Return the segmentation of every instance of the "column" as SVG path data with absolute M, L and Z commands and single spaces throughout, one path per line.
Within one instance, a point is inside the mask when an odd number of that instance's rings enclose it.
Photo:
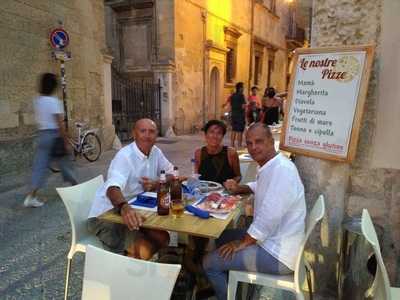
M 161 88 L 161 125 L 160 127 L 161 135 L 174 135 L 173 127 L 175 122 L 175 110 L 176 104 L 174 99 L 173 86 L 173 77 L 175 73 L 175 66 L 173 62 L 169 61 L 168 63 L 164 63 L 154 64 L 152 66 L 154 74 L 155 83 L 160 82 Z
M 104 88 L 104 120 L 102 129 L 102 133 L 104 142 L 104 149 L 109 149 L 114 141 L 115 135 L 115 130 L 112 119 L 112 78 L 111 65 L 113 58 L 110 54 L 103 54 L 103 66 L 104 80 L 103 84 Z

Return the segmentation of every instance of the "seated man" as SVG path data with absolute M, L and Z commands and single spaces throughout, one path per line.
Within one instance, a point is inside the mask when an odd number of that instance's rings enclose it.
M 216 242 L 218 249 L 208 254 L 203 261 L 203 267 L 216 292 L 218 300 L 225 300 L 227 295 L 227 271 L 232 270 L 240 270 L 283 275 L 292 273 L 294 269 L 299 246 L 304 236 L 306 210 L 304 194 L 304 188 L 295 165 L 291 161 L 281 154 L 276 153 L 272 135 L 267 125 L 260 123 L 254 123 L 247 131 L 246 141 L 249 153 L 260 166 L 257 177 L 257 181 L 240 186 L 235 180 L 230 180 L 225 183 L 225 187 L 232 193 L 255 193 L 253 222 L 247 230 L 234 229 L 224 231 L 221 236 Z
M 162 169 L 171 174 L 174 167 L 166 158 L 158 147 L 154 146 L 157 135 L 157 126 L 151 119 L 141 119 L 134 124 L 133 133 L 135 141 L 121 149 L 112 160 L 108 171 L 107 180 L 97 193 L 88 217 L 88 230 L 95 234 L 110 251 L 117 253 L 125 253 L 133 257 L 148 260 L 162 247 L 167 246 L 169 242 L 169 234 L 164 231 L 139 228 L 145 219 L 126 202 L 136 195 L 144 191 L 156 190 L 158 183 L 157 179 Z M 113 208 L 121 214 L 124 225 L 107 222 L 97 219 L 99 215 Z

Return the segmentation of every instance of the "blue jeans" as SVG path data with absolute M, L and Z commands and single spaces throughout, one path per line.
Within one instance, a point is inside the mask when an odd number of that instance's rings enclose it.
M 207 276 L 214 288 L 218 300 L 226 300 L 227 296 L 228 270 L 247 271 L 274 274 L 285 275 L 293 273 L 288 267 L 279 261 L 258 245 L 255 244 L 235 253 L 232 259 L 228 260 L 221 258 L 216 250 L 206 255 L 203 260 L 203 267 Z M 230 229 L 223 232 L 220 238 L 216 240 L 216 244 L 217 248 L 233 240 L 241 240 L 245 235 L 247 231 L 246 229 Z
M 58 130 L 40 130 L 38 135 L 37 142 L 37 147 L 35 153 L 33 165 L 32 182 L 32 186 L 33 190 L 41 188 L 44 184 L 48 173 L 48 168 L 51 161 L 56 158 L 51 157 L 52 148 L 56 138 L 59 136 Z M 74 176 L 73 173 L 70 159 L 68 155 L 57 159 L 58 164 L 63 176 L 64 181 L 69 181 L 72 185 L 77 184 L 77 181 Z

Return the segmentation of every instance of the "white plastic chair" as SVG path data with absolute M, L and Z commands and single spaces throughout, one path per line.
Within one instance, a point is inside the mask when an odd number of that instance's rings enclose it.
M 87 220 L 89 212 L 97 190 L 104 182 L 103 176 L 101 175 L 86 182 L 74 186 L 62 188 L 56 188 L 56 189 L 62 200 L 66 208 L 70 221 L 72 234 L 70 251 L 67 256 L 67 264 L 65 288 L 65 292 L 64 299 L 67 299 L 68 293 L 69 277 L 71 266 L 71 262 L 73 257 L 76 252 L 85 252 L 88 244 L 102 247 L 102 243 L 94 236 L 89 233 L 87 229 Z
M 150 300 L 165 300 L 170 299 L 174 285 L 181 269 L 181 265 L 177 264 L 165 264 L 141 260 L 115 254 L 89 245 L 86 254 L 83 283 L 82 300 L 118 300 L 122 299 L 127 300 L 132 299 L 139 300 L 143 299 Z
M 256 180 L 257 170 L 258 170 L 258 166 L 256 162 L 251 160 L 242 160 L 244 161 L 240 161 L 240 169 L 242 177 L 240 182 L 241 184 L 245 184 L 249 182 L 252 182 Z
M 311 233 L 317 224 L 323 217 L 325 213 L 325 206 L 324 197 L 320 195 L 315 204 L 307 219 L 305 236 L 299 248 L 294 274 L 292 275 L 276 275 L 253 272 L 239 271 L 229 271 L 228 296 L 228 300 L 235 300 L 237 287 L 238 282 L 243 282 L 261 285 L 277 289 L 287 290 L 295 294 L 298 300 L 305 300 L 301 287 L 306 279 L 307 281 L 308 289 L 310 293 L 310 297 L 312 300 L 312 291 L 310 271 L 311 271 L 310 267 L 304 259 L 304 247 Z
M 363 209 L 361 226 L 362 228 L 362 232 L 365 238 L 371 245 L 373 249 L 377 262 L 377 266 L 375 278 L 371 288 L 368 292 L 369 296 L 373 299 L 382 300 L 396 300 L 400 299 L 400 288 L 390 287 L 390 284 L 388 276 L 382 257 L 378 239 L 373 223 L 369 214 L 367 210 Z

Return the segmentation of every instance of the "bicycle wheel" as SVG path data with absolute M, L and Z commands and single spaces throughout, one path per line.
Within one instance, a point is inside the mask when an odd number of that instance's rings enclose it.
M 101 143 L 99 137 L 94 133 L 88 133 L 84 138 L 82 144 L 82 153 L 85 158 L 89 161 L 92 162 L 96 161 L 100 157 L 101 151 Z

